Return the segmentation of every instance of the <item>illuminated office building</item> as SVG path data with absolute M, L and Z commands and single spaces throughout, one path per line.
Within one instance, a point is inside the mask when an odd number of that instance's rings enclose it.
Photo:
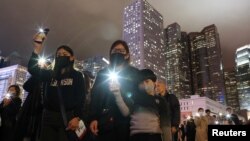
M 235 54 L 236 70 L 237 88 L 239 96 L 240 109 L 245 109 L 250 110 L 250 45 L 247 45 L 237 49 Z
M 239 106 L 239 99 L 237 90 L 237 86 L 236 75 L 235 71 L 225 71 L 224 75 L 225 77 L 225 82 L 226 96 L 226 100 L 227 106 L 228 106 L 232 107 L 235 111 L 239 111 L 240 107 Z
M 188 43 L 188 37 L 186 32 L 181 32 L 181 28 L 179 24 L 178 23 L 174 23 L 170 25 L 165 29 L 166 45 L 166 74 L 168 90 L 169 92 L 174 94 L 179 98 L 184 98 L 189 96 L 192 94 L 191 89 L 190 58 L 189 60 L 190 53 Z
M 139 69 L 148 68 L 154 71 L 158 78 L 165 81 L 165 63 L 166 59 L 164 55 L 165 50 L 163 30 L 163 18 L 161 14 L 156 10 L 145 0 L 134 0 L 130 5 L 126 6 L 124 10 L 123 21 L 123 39 L 128 43 L 130 50 L 131 60 L 131 64 Z
M 191 64 L 192 72 L 193 88 L 194 94 L 197 94 L 201 96 L 205 96 L 216 101 L 222 103 L 220 104 L 225 104 L 225 89 L 223 69 L 221 52 L 219 36 L 217 29 L 215 25 L 211 25 L 206 27 L 200 32 L 189 33 L 189 37 L 191 50 Z

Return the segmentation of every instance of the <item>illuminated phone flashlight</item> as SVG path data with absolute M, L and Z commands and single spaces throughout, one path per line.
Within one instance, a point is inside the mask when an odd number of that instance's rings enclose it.
M 117 82 L 118 80 L 118 74 L 115 72 L 109 72 L 109 80 L 112 82 Z
M 216 120 L 215 123 L 217 126 L 219 123 L 219 121 Z
M 222 116 L 224 114 L 220 113 L 219 112 L 219 116 Z
M 42 33 L 44 33 L 44 29 L 43 28 L 39 28 L 38 31 Z
M 49 28 L 39 28 L 38 31 L 40 33 L 44 33 L 46 36 L 50 30 Z
M 191 118 L 191 116 L 187 116 L 187 120 L 190 120 Z
M 44 66 L 46 63 L 46 59 L 43 57 L 39 57 L 38 62 L 39 67 L 40 66 Z
M 226 118 L 230 119 L 229 118 L 232 116 L 230 114 L 226 114 Z
M 200 114 L 198 113 L 195 114 L 197 115 L 195 116 L 200 117 Z
M 11 99 L 11 94 L 9 93 L 8 92 L 5 96 L 6 99 Z

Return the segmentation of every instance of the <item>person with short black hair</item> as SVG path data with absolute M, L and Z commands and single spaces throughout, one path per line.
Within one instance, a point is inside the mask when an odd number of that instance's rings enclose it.
M 211 114 L 211 113 L 210 109 L 206 109 L 205 112 L 206 113 L 205 118 L 207 119 L 208 125 L 212 125 L 215 124 L 215 118 L 209 114 Z
M 13 134 L 13 130 L 15 126 L 16 122 L 17 115 L 21 106 L 22 101 L 20 97 L 19 97 L 21 93 L 20 87 L 17 85 L 12 85 L 8 87 L 8 91 L 0 105 L 1 127 L 0 125 L 0 137 L 1 141 L 8 141 L 12 139 Z

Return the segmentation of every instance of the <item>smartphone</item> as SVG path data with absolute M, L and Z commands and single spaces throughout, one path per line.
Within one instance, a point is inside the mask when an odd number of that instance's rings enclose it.
M 44 30 L 44 34 L 47 35 L 50 30 L 49 28 L 45 28 Z
M 37 37 L 35 41 L 35 42 L 41 44 L 44 40 L 50 30 L 49 28 L 45 28 L 45 29 L 40 28 L 38 34 L 37 33 Z

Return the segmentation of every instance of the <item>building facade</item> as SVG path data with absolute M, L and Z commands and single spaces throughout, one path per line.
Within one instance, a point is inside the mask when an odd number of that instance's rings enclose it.
M 217 115 L 219 115 L 219 113 L 226 114 L 226 108 L 228 108 L 224 105 L 209 98 L 205 97 L 201 97 L 198 95 L 192 95 L 190 98 L 186 99 L 181 99 L 179 100 L 180 104 L 181 114 L 181 121 L 185 120 L 189 117 L 187 116 L 196 116 L 197 112 L 198 112 L 198 108 L 203 108 L 204 110 L 209 109 L 210 109 L 211 113 Z
M 226 100 L 227 106 L 232 107 L 235 111 L 239 111 L 240 109 L 239 103 L 239 99 L 237 90 L 237 86 L 236 75 L 235 71 L 225 71 L 224 76 L 225 74 L 225 82 L 226 96 Z
M 23 90 L 23 87 L 22 87 L 25 82 L 30 76 L 30 75 L 27 70 L 27 68 L 19 65 L 13 65 L 8 67 L 0 68 L 0 100 L 1 102 L 4 97 L 4 96 L 7 92 L 9 86 L 15 84 L 19 85 L 21 90 L 21 94 L 20 98 L 23 100 L 25 100 L 26 96 L 27 93 Z
M 181 32 L 181 28 L 179 24 L 178 23 L 174 23 L 170 25 L 165 29 L 166 47 L 166 77 L 168 89 L 169 92 L 174 94 L 179 98 L 183 98 L 188 96 L 192 94 L 191 89 L 191 80 L 190 61 L 190 57 L 189 59 L 190 53 L 188 43 L 188 37 L 186 32 Z
M 128 43 L 130 51 L 131 60 L 131 64 L 139 69 L 148 68 L 155 72 L 158 78 L 165 81 L 165 63 L 166 59 L 164 55 L 165 49 L 164 43 L 163 24 L 163 18 L 161 14 L 156 10 L 145 0 L 135 0 L 124 9 L 123 22 L 123 39 Z
M 191 49 L 191 66 L 192 70 L 193 90 L 194 94 L 197 94 L 201 96 L 205 96 L 209 98 L 219 102 L 223 104 L 227 104 L 225 102 L 225 89 L 223 68 L 220 44 L 219 35 L 217 29 L 215 25 L 211 25 L 206 27 L 200 32 L 189 33 L 189 41 Z
M 237 88 L 238 92 L 240 105 L 240 109 L 246 109 L 250 111 L 250 45 L 246 45 L 237 49 L 235 54 L 236 70 Z

